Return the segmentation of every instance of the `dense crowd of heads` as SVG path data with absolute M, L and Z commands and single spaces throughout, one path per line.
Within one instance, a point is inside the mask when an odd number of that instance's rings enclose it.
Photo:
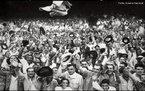
M 134 90 L 133 86 L 129 88 L 124 89 L 121 82 L 123 78 L 120 78 L 120 76 L 132 78 L 133 82 L 135 77 L 139 79 L 140 82 L 144 82 L 144 78 L 137 77 L 144 75 L 145 59 L 145 25 L 144 19 L 141 19 L 134 17 L 115 16 L 111 16 L 103 15 L 102 18 L 94 19 L 93 21 L 83 18 L 70 18 L 64 19 L 26 20 L 19 19 L 19 20 L 0 21 L 0 61 L 1 73 L 15 75 L 18 70 L 20 76 L 27 74 L 29 78 L 34 78 L 34 74 L 38 76 L 40 82 L 45 83 L 45 81 L 50 82 L 56 80 L 60 85 L 60 87 L 64 87 L 63 89 L 70 86 L 69 90 L 87 90 L 92 89 L 85 87 L 89 78 L 84 73 L 89 72 L 90 77 L 96 81 L 97 81 L 98 85 L 92 85 L 92 88 L 97 90 L 107 90 L 106 85 L 112 86 L 109 90 L 114 90 L 114 88 L 118 90 Z M 60 75 L 67 72 L 70 76 L 76 73 L 79 79 L 80 83 L 78 88 L 73 84 L 74 82 L 65 76 Z M 54 85 L 51 87 L 55 86 L 53 89 L 61 89 Z M 45 86 L 42 86 L 42 88 L 51 89 Z M 109 78 L 113 73 L 115 77 Z M 15 90 L 10 85 L 9 89 Z M 132 77 L 133 74 L 137 74 L 137 76 Z M 24 82 L 23 80 L 25 90 L 25 79 Z M 83 83 L 82 82 L 80 77 L 82 77 Z M 6 89 L 5 86 L 4 84 L 4 89 Z

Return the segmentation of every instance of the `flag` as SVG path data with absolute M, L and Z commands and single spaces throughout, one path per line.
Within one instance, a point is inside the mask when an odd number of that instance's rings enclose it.
M 54 1 L 53 0 L 52 5 L 38 8 L 41 10 L 43 10 L 49 12 L 49 13 L 51 17 L 56 16 L 64 16 L 68 14 L 68 10 L 71 8 L 72 4 L 70 2 L 66 1 Z

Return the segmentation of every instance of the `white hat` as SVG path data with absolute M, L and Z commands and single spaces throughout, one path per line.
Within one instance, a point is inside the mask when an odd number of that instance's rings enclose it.
M 64 63 L 69 61 L 68 60 L 71 58 L 72 54 L 70 53 L 66 53 L 65 55 L 64 53 L 61 57 L 61 61 Z M 69 59 L 67 58 L 69 57 Z

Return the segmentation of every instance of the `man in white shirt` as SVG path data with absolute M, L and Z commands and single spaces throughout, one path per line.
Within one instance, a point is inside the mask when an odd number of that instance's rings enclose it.
M 141 82 L 141 74 L 145 73 L 144 72 L 144 65 L 143 65 L 139 63 L 138 62 L 135 66 L 135 68 L 136 72 L 132 75 L 134 79 L 135 79 L 140 82 Z
M 127 90 L 125 91 L 131 90 L 132 91 L 134 87 L 132 79 L 127 75 L 129 74 L 124 71 L 124 68 L 120 68 L 119 71 L 121 73 L 119 77 L 120 78 L 119 89 L 119 90 L 123 91 L 121 90 Z
M 83 78 L 80 74 L 76 73 L 76 68 L 75 64 L 68 64 L 67 66 L 68 70 L 62 75 L 66 78 L 69 79 L 70 83 L 70 86 L 73 90 L 78 91 L 82 91 L 83 89 Z
M 25 76 L 24 85 L 24 90 L 40 90 L 40 84 L 39 86 L 40 83 L 38 79 L 37 80 L 38 77 L 34 71 L 34 68 L 30 67 L 28 68 L 27 69 L 27 74 L 23 75 Z

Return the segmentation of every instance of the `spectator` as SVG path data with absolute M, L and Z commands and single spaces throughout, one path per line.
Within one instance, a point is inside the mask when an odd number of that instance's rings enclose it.
M 64 78 L 62 78 L 60 84 L 61 85 L 57 87 L 56 86 L 55 91 L 65 91 L 66 89 L 66 91 L 70 90 L 71 91 L 72 90 L 71 87 L 69 87 L 70 84 L 68 79 Z
M 144 72 L 145 60 L 144 62 L 145 56 L 144 35 L 144 19 L 141 19 L 133 17 L 128 18 L 128 17 L 121 15 L 117 16 L 109 15 L 101 17 L 98 16 L 97 22 L 94 16 L 94 24 L 90 23 L 86 18 L 76 17 L 64 19 L 41 19 L 37 20 L 35 19 L 27 20 L 19 19 L 3 21 L 0 21 L 0 64 L 1 72 L 0 70 L 1 89 L 10 90 L 8 89 L 16 90 L 27 89 L 31 89 L 31 85 L 36 89 L 41 90 L 55 90 L 55 88 L 58 84 L 61 76 L 65 77 L 69 80 L 71 89 L 74 90 L 103 90 L 100 84 L 104 79 L 109 79 L 109 86 L 113 86 L 118 90 L 136 90 L 132 86 L 139 90 L 143 88 L 143 82 L 142 77 Z M 53 75 L 47 73 L 42 71 L 43 75 L 39 75 L 40 70 L 48 66 L 53 69 Z M 125 70 L 128 69 L 130 74 L 129 76 Z M 16 82 L 13 82 L 16 77 L 21 78 L 16 80 Z M 108 89 L 108 83 L 106 80 L 107 87 Z M 9 79 L 13 79 L 10 82 Z M 132 85 L 132 80 L 133 82 L 134 85 Z M 10 84 L 12 82 L 15 84 Z M 17 85 L 16 83 L 21 83 Z M 29 86 L 26 85 L 30 84 Z M 32 79 L 32 81 L 29 80 Z
M 74 90 L 77 90 L 82 91 L 83 89 L 83 78 L 80 74 L 76 73 L 76 66 L 73 64 L 69 64 L 68 66 L 67 64 L 67 68 L 68 70 L 62 75 L 65 77 L 68 79 L 69 79 L 70 83 L 70 87 Z
M 110 86 L 110 83 L 108 79 L 103 79 L 105 80 L 102 80 L 100 84 L 103 89 L 103 91 L 116 91 L 116 89 L 114 87 Z
M 40 90 L 40 84 L 39 86 L 40 83 L 36 74 L 34 71 L 34 68 L 30 67 L 28 68 L 27 69 L 27 74 L 23 75 L 25 76 L 24 85 L 24 90 Z

